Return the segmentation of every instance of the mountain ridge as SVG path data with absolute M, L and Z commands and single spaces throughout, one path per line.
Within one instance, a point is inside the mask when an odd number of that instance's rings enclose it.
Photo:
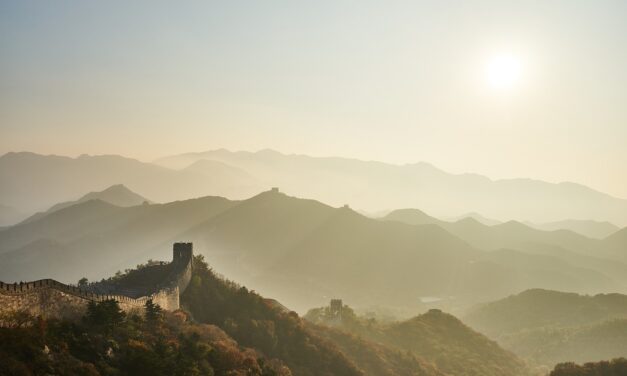
M 117 184 L 110 186 L 101 191 L 89 192 L 76 200 L 59 203 L 54 205 L 44 212 L 39 212 L 29 217 L 20 223 L 26 223 L 36 220 L 61 209 L 80 203 L 92 200 L 100 200 L 116 206 L 125 207 L 151 203 L 151 201 L 140 195 L 134 192 L 122 184 Z
M 627 216 L 616 208 L 621 207 L 627 213 L 627 199 L 615 197 L 577 183 L 568 182 L 554 183 L 528 178 L 492 179 L 476 174 L 451 174 L 424 162 L 400 165 L 338 157 L 312 157 L 300 154 L 284 154 L 274 151 L 249 152 L 245 151 L 231 152 L 225 149 L 188 153 L 156 159 L 154 163 L 174 168 L 182 167 L 198 159 L 206 158 L 218 160 L 239 167 L 260 178 L 267 175 L 274 184 L 302 196 L 312 197 L 334 205 L 346 203 L 369 212 L 374 212 L 393 207 L 419 207 L 440 217 L 455 217 L 460 213 L 477 211 L 491 218 L 502 220 L 515 219 L 521 221 L 529 220 L 540 223 L 587 216 L 591 219 L 627 224 Z M 327 192 L 320 184 L 323 180 L 337 188 L 333 193 Z M 578 197 L 576 205 L 564 203 L 567 198 Z
M 32 279 L 31 274 L 48 276 L 69 283 L 86 275 L 90 280 L 115 273 L 148 258 L 162 258 L 175 238 L 193 241 L 222 272 L 279 299 L 300 310 L 326 300 L 328 296 L 345 296 L 362 305 L 382 304 L 418 309 L 424 306 L 419 297 L 430 296 L 442 297 L 444 303 L 454 308 L 464 306 L 479 299 L 492 299 L 536 285 L 550 287 L 577 286 L 584 292 L 597 292 L 616 287 L 625 274 L 619 262 L 612 262 L 610 267 L 599 260 L 587 266 L 585 259 L 571 265 L 569 255 L 535 254 L 499 250 L 490 252 L 471 246 L 469 242 L 436 225 L 428 224 L 420 226 L 368 218 L 346 207 L 334 207 L 315 200 L 292 197 L 276 191 L 267 191 L 245 200 L 236 201 L 214 196 L 160 204 L 142 205 L 124 208 L 93 200 L 67 207 L 29 223 L 0 231 L 0 277 L 7 281 Z M 471 219 L 466 219 L 474 226 L 486 227 Z M 512 265 L 511 259 L 521 260 L 520 265 Z
M 155 162 L 168 167 L 115 155 L 67 157 L 41 155 L 27 152 L 6 154 L 0 157 L 0 179 L 13 182 L 9 185 L 0 187 L 0 202 L 9 203 L 22 211 L 39 211 L 59 202 L 68 201 L 84 192 L 119 183 L 129 186 L 154 200 L 164 202 L 208 195 L 224 196 L 234 199 L 242 199 L 271 186 L 277 186 L 303 197 L 310 197 L 336 206 L 347 204 L 365 211 L 373 212 L 396 207 L 417 207 L 443 218 L 455 216 L 465 212 L 480 212 L 488 218 L 503 220 L 513 219 L 541 223 L 586 217 L 592 220 L 605 221 L 627 225 L 627 200 L 611 196 L 576 183 L 551 183 L 530 179 L 491 179 L 475 174 L 450 174 L 427 163 L 400 165 L 335 157 L 312 157 L 294 154 L 288 155 L 268 150 L 257 152 L 232 152 L 221 150 L 161 158 Z M 186 168 L 201 159 L 213 160 L 215 165 L 200 169 Z M 66 181 L 74 181 L 73 186 L 67 186 Z

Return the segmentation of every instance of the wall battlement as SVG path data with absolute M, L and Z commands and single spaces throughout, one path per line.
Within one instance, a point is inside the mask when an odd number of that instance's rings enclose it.
M 77 317 L 83 315 L 89 301 L 99 302 L 107 300 L 116 300 L 124 311 L 129 312 L 142 310 L 147 300 L 151 299 L 166 310 L 175 310 L 180 308 L 179 296 L 187 287 L 191 279 L 193 262 L 193 243 L 174 243 L 173 250 L 172 271 L 168 277 L 157 286 L 151 294 L 135 298 L 120 294 L 98 294 L 73 286 L 67 285 L 52 279 L 45 279 L 23 283 L 15 283 L 11 284 L 0 282 L 0 313 L 15 311 L 26 311 L 35 316 L 66 318 Z

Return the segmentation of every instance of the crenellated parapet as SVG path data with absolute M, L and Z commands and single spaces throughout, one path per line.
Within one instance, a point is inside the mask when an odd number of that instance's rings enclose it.
M 23 283 L 6 283 L 0 282 L 0 313 L 15 311 L 26 311 L 35 316 L 52 317 L 77 317 L 83 315 L 88 302 L 92 301 L 97 302 L 108 300 L 116 300 L 124 311 L 129 312 L 142 310 L 147 300 L 151 299 L 166 310 L 177 310 L 180 306 L 179 296 L 187 287 L 191 279 L 193 263 L 193 243 L 175 243 L 173 247 L 173 256 L 171 272 L 167 277 L 153 288 L 151 292 L 139 297 L 132 297 L 122 294 L 99 294 L 78 287 L 65 284 L 52 279 L 45 279 Z

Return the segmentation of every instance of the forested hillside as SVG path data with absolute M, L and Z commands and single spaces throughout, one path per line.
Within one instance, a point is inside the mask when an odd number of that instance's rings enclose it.
M 321 331 L 325 336 L 337 340 L 342 337 L 337 333 L 349 333 L 354 336 L 386 345 L 399 351 L 407 352 L 435 365 L 442 371 L 448 374 L 465 376 L 530 375 L 535 373 L 526 364 L 512 353 L 502 349 L 497 343 L 474 331 L 453 316 L 438 310 L 433 310 L 405 321 L 389 323 L 380 323 L 373 319 L 367 319 L 356 315 L 351 308 L 345 305 L 340 316 L 334 314 L 326 307 L 310 310 L 305 317 L 308 321 L 326 328 Z
M 18 312 L 0 317 L 0 374 L 5 376 L 58 375 L 95 376 L 101 375 L 140 376 L 204 375 L 225 376 L 229 375 L 284 376 L 294 375 L 280 360 L 262 357 L 255 349 L 242 347 L 221 329 L 214 325 L 193 323 L 185 312 L 179 311 L 173 313 L 160 311 L 158 306 L 147 304 L 143 315 L 127 315 L 122 312 L 116 302 L 111 300 L 91 305 L 82 321 L 71 321 L 37 318 Z
M 602 294 L 591 296 L 535 289 L 497 301 L 478 306 L 464 317 L 464 321 L 477 330 L 494 338 L 504 347 L 535 364 L 552 366 L 560 362 L 574 361 L 582 363 L 620 357 L 627 354 L 627 296 L 619 294 Z
M 610 361 L 591 362 L 579 365 L 572 362 L 563 363 L 556 365 L 555 369 L 551 372 L 549 376 L 618 376 L 627 375 L 627 359 L 623 358 L 617 358 Z
M 270 357 L 282 359 L 296 375 L 359 375 L 363 373 L 333 345 L 310 332 L 296 313 L 285 312 L 276 308 L 257 294 L 232 282 L 221 279 L 208 267 L 201 257 L 194 259 L 194 272 L 189 286 L 181 297 L 182 306 L 191 312 L 196 321 L 219 326 L 242 345 L 255 348 Z

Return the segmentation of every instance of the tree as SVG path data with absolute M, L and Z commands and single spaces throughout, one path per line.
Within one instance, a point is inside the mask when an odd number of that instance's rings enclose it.
M 116 326 L 123 322 L 126 315 L 121 309 L 117 301 L 112 299 L 103 301 L 97 303 L 92 301 L 89 302 L 86 315 L 84 319 L 86 323 L 98 328 L 103 328 L 106 332 L 111 331 Z
M 88 287 L 87 286 L 89 282 L 87 278 L 86 277 L 82 277 L 82 278 L 78 280 L 78 286 L 82 288 Z
M 145 304 L 145 317 L 147 322 L 151 323 L 155 323 L 161 320 L 162 316 L 162 309 L 159 305 L 154 303 L 152 299 L 148 299 Z

